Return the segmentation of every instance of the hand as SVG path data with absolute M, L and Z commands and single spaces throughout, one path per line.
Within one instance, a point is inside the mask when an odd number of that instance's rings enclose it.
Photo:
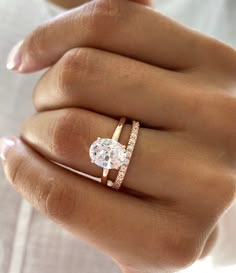
M 214 236 L 213 232 L 219 219 L 235 198 L 235 170 L 236 148 L 235 135 L 236 101 L 234 96 L 235 88 L 236 55 L 234 49 L 182 26 L 146 7 L 131 2 L 102 0 L 90 3 L 41 26 L 25 39 L 10 58 L 11 67 L 20 72 L 30 72 L 52 66 L 37 83 L 34 95 L 34 103 L 39 112 L 25 122 L 22 131 L 21 140 L 13 138 L 2 142 L 5 173 L 12 185 L 40 211 L 67 229 L 111 256 L 126 273 L 172 272 L 190 265 L 205 252 Z M 142 126 L 136 147 L 121 191 L 117 192 L 96 182 L 55 165 L 51 160 L 91 175 L 101 177 L 101 170 L 90 162 L 88 154 L 89 145 L 98 137 L 111 137 L 118 120 L 122 115 L 140 121 Z M 120 141 L 125 145 L 131 128 L 127 125 Z M 115 179 L 115 173 L 111 173 L 111 179 Z

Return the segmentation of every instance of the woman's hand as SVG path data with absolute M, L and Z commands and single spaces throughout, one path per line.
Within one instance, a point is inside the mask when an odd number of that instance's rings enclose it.
M 40 211 L 67 229 L 111 256 L 126 273 L 172 272 L 190 265 L 207 251 L 215 235 L 214 231 L 219 219 L 235 198 L 236 120 L 235 78 L 236 64 L 236 52 L 228 46 L 190 30 L 141 5 L 125 1 L 102 0 L 92 2 L 55 19 L 39 27 L 20 44 L 10 57 L 8 66 L 19 72 L 30 72 L 52 66 L 37 83 L 34 94 L 34 102 L 38 112 L 24 123 L 21 140 L 14 138 L 2 140 L 1 147 L 5 172 L 12 185 Z M 141 121 L 142 126 L 128 172 L 121 191 L 117 192 L 96 182 L 55 165 L 51 160 L 96 177 L 101 177 L 102 170 L 90 162 L 88 151 L 91 143 L 99 136 L 110 138 L 117 123 L 117 119 L 122 116 Z M 120 141 L 126 145 L 130 129 L 128 124 Z M 111 180 L 115 179 L 116 173 L 111 172 Z

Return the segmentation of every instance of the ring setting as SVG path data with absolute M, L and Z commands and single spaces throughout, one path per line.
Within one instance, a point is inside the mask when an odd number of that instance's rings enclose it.
M 97 166 L 108 169 L 114 169 L 118 170 L 123 164 L 127 163 L 127 152 L 125 148 L 125 145 L 120 144 L 118 141 L 112 139 L 106 138 L 100 138 L 100 137 L 91 145 L 90 150 L 90 154 L 91 162 L 96 164 Z
M 104 169 L 103 170 L 101 180 L 101 184 L 112 187 L 114 189 L 119 190 L 127 172 L 127 171 L 136 143 L 140 127 L 139 121 L 132 121 L 132 128 L 127 146 L 124 145 L 119 142 L 119 139 L 126 121 L 126 117 L 122 117 L 117 125 L 112 137 L 113 138 L 104 138 L 98 137 L 91 145 L 89 151 L 91 162 Z M 118 170 L 117 176 L 114 182 L 108 181 L 109 171 L 112 169 Z

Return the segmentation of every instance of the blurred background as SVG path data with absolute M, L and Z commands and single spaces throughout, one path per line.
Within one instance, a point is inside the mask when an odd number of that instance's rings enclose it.
M 110 257 L 105 256 L 78 238 L 73 237 L 50 221 L 44 218 L 16 193 L 9 186 L 0 169 L 0 273 L 98 273 L 121 273 Z M 34 111 L 31 100 L 33 87 L 37 79 L 43 72 L 27 75 L 20 75 L 6 70 L 5 63 L 8 53 L 14 44 L 25 37 L 28 33 L 38 25 L 65 10 L 44 0 L 0 0 L 0 136 L 9 135 L 18 135 L 22 121 Z M 236 46 L 236 25 L 234 21 L 236 17 L 236 0 L 158 0 L 154 2 L 158 10 L 186 25 L 222 40 L 232 46 Z M 213 255 L 184 272 L 193 273 L 205 272 L 209 273 L 218 272 L 231 273 L 236 272 L 236 242 L 235 223 L 236 209 L 233 205 L 221 221 L 221 237 L 217 244 Z M 75 5 L 70 1 L 54 0 L 66 7 Z M 76 1 L 81 3 L 87 1 Z

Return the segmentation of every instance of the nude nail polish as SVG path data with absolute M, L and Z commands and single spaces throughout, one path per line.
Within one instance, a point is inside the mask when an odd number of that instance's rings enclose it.
M 5 137 L 1 138 L 0 139 L 0 157 L 2 161 L 5 161 L 6 159 L 6 155 L 9 149 L 10 148 L 15 145 L 15 141 L 13 139 Z
M 23 41 L 20 41 L 11 51 L 8 56 L 7 60 L 7 64 L 6 65 L 7 69 L 11 70 L 18 71 L 22 63 L 22 58 L 20 49 L 22 44 L 23 44 Z

